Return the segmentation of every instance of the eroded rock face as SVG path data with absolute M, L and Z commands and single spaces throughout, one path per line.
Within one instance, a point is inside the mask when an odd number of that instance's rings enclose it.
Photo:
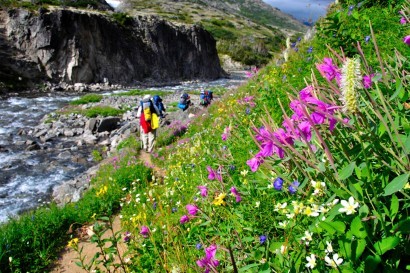
M 90 83 L 102 83 L 109 82 L 115 84 L 131 85 L 147 82 L 159 83 L 194 79 L 209 80 L 223 76 L 224 72 L 220 66 L 214 39 L 209 33 L 197 26 L 174 26 L 155 17 L 140 17 L 127 20 L 127 25 L 121 25 L 107 15 L 70 10 L 58 9 L 51 11 L 44 9 L 34 12 L 22 9 L 1 12 L 0 28 L 3 32 L 2 52 L 20 52 L 9 57 L 14 61 L 25 61 L 36 65 L 41 75 L 53 82 L 64 82 L 69 84 Z M 34 73 L 24 73 L 29 75 Z

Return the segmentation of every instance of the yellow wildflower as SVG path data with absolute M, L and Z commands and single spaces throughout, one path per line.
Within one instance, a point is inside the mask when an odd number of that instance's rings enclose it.
M 103 186 L 96 194 L 97 197 L 101 196 L 107 193 L 108 189 L 108 188 L 107 186 Z
M 67 246 L 71 248 L 73 248 L 77 247 L 79 239 L 77 238 L 73 238 L 73 239 L 69 241 Z
M 404 189 L 410 189 L 410 183 L 406 183 L 406 186 L 405 184 Z
M 226 204 L 224 200 L 225 196 L 226 198 L 226 193 L 222 193 L 220 194 L 214 199 L 213 204 L 218 206 L 223 205 L 225 205 Z

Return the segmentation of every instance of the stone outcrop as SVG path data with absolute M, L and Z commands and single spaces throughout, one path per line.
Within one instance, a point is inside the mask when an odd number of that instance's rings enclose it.
M 120 84 L 129 86 L 145 83 L 159 84 L 197 79 L 204 80 L 211 80 L 226 75 L 220 65 L 214 38 L 206 31 L 198 26 L 176 26 L 154 17 L 143 17 L 129 18 L 122 24 L 114 20 L 112 16 L 99 13 L 65 9 L 59 9 L 49 10 L 42 8 L 36 12 L 20 9 L 0 11 L 0 56 L 4 56 L 0 70 L 0 83 L 6 75 L 7 80 L 41 82 L 45 80 L 56 83 L 63 82 L 81 88 L 81 83 L 105 83 Z

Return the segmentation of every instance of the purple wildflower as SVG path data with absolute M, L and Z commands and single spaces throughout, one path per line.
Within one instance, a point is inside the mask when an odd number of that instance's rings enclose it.
M 186 205 L 186 208 L 189 214 L 192 215 L 196 215 L 198 211 L 198 207 L 194 205 L 190 204 Z
M 242 200 L 240 195 L 236 188 L 235 187 L 231 187 L 231 188 L 230 190 L 232 194 L 236 197 L 236 202 L 238 203 L 242 201 L 240 200 Z
M 307 49 L 307 53 L 312 53 L 313 51 L 313 47 L 311 46 Z
M 408 45 L 410 45 L 410 35 L 406 36 L 405 36 L 403 40 L 403 42 L 407 44 Z
M 140 233 L 144 238 L 147 238 L 148 237 L 150 232 L 148 227 L 146 226 L 141 226 Z
M 264 244 L 266 242 L 267 238 L 267 236 L 265 235 L 261 235 L 259 238 L 260 244 Z
M 362 81 L 363 79 L 363 86 L 366 90 L 367 89 L 371 88 L 372 84 L 372 79 L 374 76 L 374 74 L 369 74 L 371 75 L 364 75 Z
M 217 251 L 217 247 L 216 245 L 212 245 L 205 249 L 205 257 L 201 259 L 196 261 L 197 265 L 202 268 L 205 268 L 205 273 L 209 273 L 211 270 L 219 265 L 219 261 L 215 259 L 216 249 Z
M 207 168 L 209 175 L 208 173 L 208 178 L 209 180 L 213 180 L 217 179 L 218 181 L 222 181 L 222 177 L 221 174 L 214 170 L 209 166 L 207 166 Z
M 291 194 L 295 194 L 297 191 L 297 189 L 300 184 L 298 181 L 295 181 L 290 184 L 292 185 L 289 185 L 288 189 Z
M 255 156 L 255 157 L 247 161 L 246 164 L 250 167 L 252 172 L 256 172 L 260 165 L 264 162 L 263 158 L 259 156 Z
M 124 233 L 124 240 L 123 238 L 124 242 L 125 243 L 126 243 L 130 242 L 131 238 L 131 233 L 128 231 Z
M 198 186 L 198 188 L 200 191 L 201 196 L 203 197 L 207 197 L 208 193 L 207 188 L 206 186 Z
M 319 71 L 321 75 L 330 81 L 336 78 L 337 81 L 341 80 L 340 79 L 340 75 L 341 75 L 338 67 L 334 65 L 333 64 L 333 60 L 330 58 L 324 58 L 323 63 L 321 64 L 317 64 L 316 66 Z
M 311 125 L 310 123 L 306 121 L 302 121 L 302 122 L 298 124 L 298 130 L 297 132 L 301 138 L 302 135 L 305 139 L 306 137 L 306 141 L 310 141 L 311 139 L 312 134 L 311 131 Z
M 189 222 L 189 217 L 186 215 L 182 215 L 184 216 L 181 216 L 180 220 L 180 224 L 184 224 L 188 222 Z
M 275 179 L 273 183 L 274 188 L 279 191 L 282 190 L 283 185 L 284 181 L 282 178 L 279 177 Z
M 403 16 L 400 20 L 400 24 L 406 24 L 408 22 L 406 18 L 404 17 Z
M 367 44 L 370 40 L 371 37 L 369 35 L 365 37 L 365 43 Z
M 172 214 L 173 213 L 177 212 L 177 208 L 175 207 L 174 206 L 171 210 Z
M 196 249 L 198 249 L 198 250 L 202 248 L 202 244 L 201 243 L 197 243 L 196 245 Z

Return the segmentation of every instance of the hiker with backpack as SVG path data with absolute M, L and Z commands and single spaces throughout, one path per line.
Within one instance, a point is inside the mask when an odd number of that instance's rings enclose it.
M 152 153 L 155 142 L 156 136 L 156 130 L 159 126 L 159 122 L 160 112 L 151 99 L 151 95 L 145 95 L 141 101 L 137 111 L 137 116 L 140 120 L 140 135 L 142 143 L 142 147 L 145 152 Z
M 183 93 L 180 97 L 180 100 L 178 104 L 178 108 L 182 109 L 184 111 L 188 109 L 189 107 L 189 106 L 193 105 L 193 104 L 190 99 L 190 97 L 187 93 Z
M 210 104 L 213 99 L 213 95 L 212 91 L 208 90 L 201 90 L 200 95 L 200 105 L 204 107 L 206 107 Z
M 164 118 L 165 114 L 163 113 L 166 112 L 165 106 L 164 105 L 162 101 L 162 98 L 158 95 L 154 95 L 156 96 L 153 96 L 152 100 L 154 104 L 154 106 L 156 106 L 159 111 L 159 114 L 161 118 Z

